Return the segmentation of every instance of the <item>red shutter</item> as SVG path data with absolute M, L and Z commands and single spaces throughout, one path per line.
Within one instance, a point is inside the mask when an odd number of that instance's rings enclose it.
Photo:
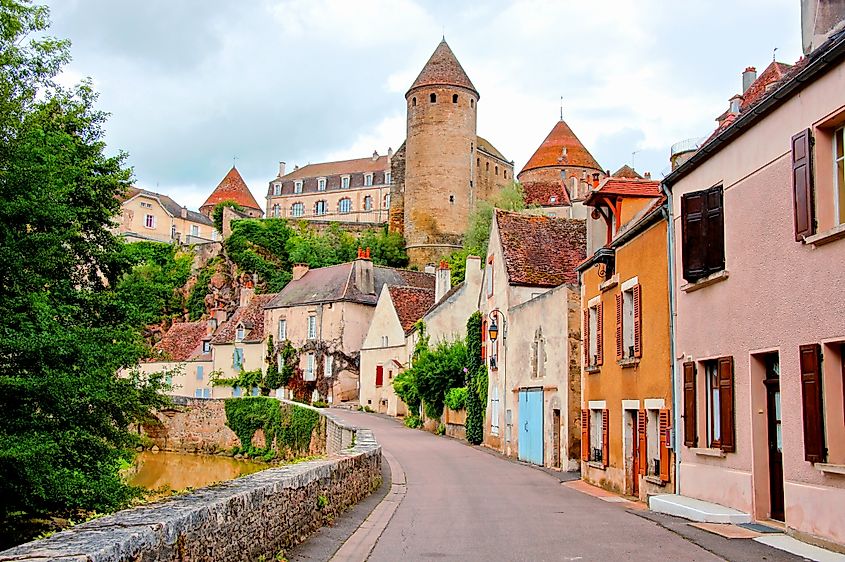
M 602 462 L 606 468 L 609 464 L 609 410 L 605 409 L 602 412 Z
M 619 361 L 624 357 L 623 328 L 623 295 L 621 292 L 617 294 L 615 299 L 616 303 L 616 356 Z
M 583 461 L 590 461 L 590 411 L 587 409 L 581 409 L 581 457 Z
M 637 426 L 638 442 L 638 473 L 643 476 L 647 475 L 648 459 L 647 425 L 647 411 L 643 409 L 638 411 L 638 422 Z
M 586 368 L 590 366 L 591 362 L 590 353 L 590 346 L 589 342 L 590 338 L 589 329 L 589 308 L 585 308 L 583 316 L 583 326 L 582 330 L 583 336 L 584 367 Z
M 705 252 L 705 198 L 702 192 L 683 195 L 681 202 L 682 236 L 682 252 L 683 276 L 688 282 L 693 282 L 707 275 Z
M 642 336 L 641 313 L 641 285 L 638 284 L 633 287 L 633 304 L 634 352 L 634 356 L 638 358 L 642 358 Z
M 791 142 L 793 185 L 794 213 L 795 241 L 801 241 L 815 232 L 814 202 L 814 196 L 811 149 L 812 145 L 812 132 L 808 129 L 793 136 Z
M 377 366 L 376 369 L 376 381 L 375 383 L 377 387 L 383 385 L 383 366 Z
M 802 392 L 804 436 L 805 460 L 813 463 L 818 462 L 824 462 L 826 458 L 822 394 L 822 384 L 820 366 L 821 349 L 820 344 L 800 345 L 800 376 Z
M 596 334 L 597 346 L 596 345 L 597 352 L 597 358 L 596 365 L 603 365 L 603 305 L 600 301 L 596 306 L 597 324 Z
M 694 362 L 687 362 L 683 364 L 683 392 L 684 402 L 683 406 L 684 428 L 684 445 L 688 447 L 697 447 L 698 443 L 697 430 L 696 407 L 696 370 Z
M 662 482 L 668 482 L 670 475 L 670 440 L 671 414 L 669 409 L 661 409 L 659 412 L 659 442 L 660 446 L 659 450 L 660 468 L 660 472 L 659 476 Z
M 735 452 L 735 422 L 734 399 L 734 363 L 732 357 L 723 357 L 718 360 L 719 399 L 720 405 L 720 418 L 721 434 L 720 439 L 721 449 L 725 452 Z

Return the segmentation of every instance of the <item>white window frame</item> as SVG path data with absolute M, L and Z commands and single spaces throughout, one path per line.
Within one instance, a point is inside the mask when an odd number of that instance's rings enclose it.
M 238 342 L 242 342 L 244 338 L 246 333 L 245 331 L 245 327 L 241 325 L 238 325 L 236 329 L 235 341 Z
M 326 200 L 318 200 L 315 204 L 315 216 L 322 216 L 328 214 L 328 206 Z
M 352 212 L 353 207 L 351 198 L 345 197 L 338 201 L 338 212 L 341 214 L 347 214 Z M 346 205 L 343 204 L 346 203 Z
M 634 288 L 638 283 L 637 277 L 624 282 L 621 287 L 623 299 L 622 300 L 622 333 L 623 339 L 622 343 L 623 347 L 622 357 L 626 359 L 634 357 L 635 334 L 634 325 Z
M 304 216 L 305 209 L 304 208 L 304 203 L 296 202 L 291 205 L 291 217 L 300 217 Z
M 364 209 L 365 211 L 369 211 L 373 210 L 373 206 L 372 197 L 368 195 L 364 197 Z
M 659 417 L 660 409 L 646 407 L 647 418 L 646 435 L 647 461 L 648 465 L 646 471 L 647 475 L 654 476 L 659 476 L 657 468 L 660 458 L 660 448 Z
M 315 364 L 315 355 L 312 351 L 306 354 L 306 367 L 303 373 L 303 381 L 316 381 Z
M 589 313 L 588 317 L 589 323 L 589 339 L 588 343 L 589 347 L 589 365 L 594 367 L 597 363 L 598 347 L 598 336 L 597 332 L 598 324 L 598 301 L 594 302 L 590 302 L 588 307 Z
M 349 175 L 343 175 L 342 177 L 341 175 L 341 180 L 340 185 L 341 189 L 349 189 L 351 186 L 351 176 Z
M 155 215 L 151 214 L 145 214 L 144 220 L 144 224 L 145 228 L 151 229 L 155 229 L 157 221 Z
M 373 185 L 373 174 L 371 173 L 366 173 L 368 174 L 364 174 L 364 185 L 365 187 L 369 187 Z
M 389 337 L 385 335 L 384 335 L 382 336 L 381 337 L 381 347 L 388 347 L 389 343 Z
M 840 127 L 834 130 L 833 137 L 833 170 L 834 180 L 833 184 L 834 190 L 834 220 L 837 225 L 845 224 L 845 185 L 840 185 L 840 181 L 845 181 L 845 171 L 840 175 L 840 167 L 845 169 L 845 127 Z M 843 154 L 841 157 L 837 155 L 838 150 L 842 150 Z
M 714 359 L 703 362 L 705 389 L 706 431 L 707 447 L 714 447 L 719 446 L 714 442 L 721 442 L 721 423 L 719 375 L 718 361 Z
M 278 322 L 278 340 L 281 342 L 287 340 L 286 327 L 286 319 L 280 319 Z
M 191 225 L 191 236 L 196 236 L 197 238 L 200 234 L 199 233 L 199 226 L 197 225 Z
M 204 399 L 208 399 L 212 398 L 212 389 L 210 388 L 203 388 L 202 390 Z
M 499 435 L 500 424 L 499 426 L 500 404 L 498 386 L 494 384 L 490 399 L 491 405 L 491 434 L 495 436 Z
M 331 378 L 333 374 L 333 356 L 329 354 L 326 354 L 324 360 L 324 378 Z
M 322 177 L 317 179 L 317 190 L 320 191 L 326 191 L 327 181 L 325 177 Z
M 384 177 L 384 184 L 389 186 L 392 182 L 392 172 L 388 171 L 386 171 Z
M 390 193 L 386 193 L 383 199 L 383 208 L 387 210 L 389 210 L 390 206 Z
M 589 457 L 590 461 L 599 462 L 604 462 L 607 460 L 600 457 L 603 453 L 603 445 L 604 441 L 603 430 L 603 409 L 590 408 L 590 452 Z M 600 451 L 598 459 L 595 451 Z
M 203 390 L 199 388 L 196 388 L 194 394 L 194 398 L 202 398 Z
M 280 204 L 277 203 L 273 205 L 272 210 L 272 216 L 277 218 L 280 216 L 281 212 L 281 208 Z
M 307 339 L 312 340 L 317 338 L 317 324 L 316 319 L 317 321 L 316 315 L 309 315 L 307 322 Z
M 277 196 L 281 195 L 282 186 L 281 183 L 275 183 L 273 186 L 273 193 L 276 197 Z
M 294 183 L 294 194 L 301 194 L 303 190 L 303 181 L 301 180 L 296 180 Z

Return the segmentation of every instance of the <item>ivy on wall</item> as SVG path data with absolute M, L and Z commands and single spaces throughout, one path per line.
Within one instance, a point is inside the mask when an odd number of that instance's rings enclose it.
M 260 429 L 264 431 L 265 452 L 274 449 L 279 452 L 300 455 L 308 452 L 312 434 L 319 422 L 319 413 L 307 408 L 283 403 L 274 398 L 260 396 L 256 397 L 232 398 L 225 400 L 226 425 L 231 428 L 240 441 L 242 451 L 255 452 L 252 442 L 255 433 Z
M 466 404 L 467 415 L 465 424 L 467 440 L 473 444 L 480 444 L 483 440 L 483 429 L 487 390 L 487 370 L 481 358 L 482 344 L 482 314 L 476 310 L 467 321 L 467 366 L 466 381 L 467 385 Z M 483 387 L 483 398 L 480 391 Z

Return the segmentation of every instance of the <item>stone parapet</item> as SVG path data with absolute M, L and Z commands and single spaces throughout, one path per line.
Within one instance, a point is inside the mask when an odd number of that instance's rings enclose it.
M 326 448 L 330 458 L 270 469 L 198 490 L 190 494 L 123 511 L 79 525 L 45 539 L 24 544 L 0 553 L 0 561 L 42 561 L 113 562 L 129 560 L 140 562 L 188 560 L 201 561 L 254 561 L 262 558 L 270 560 L 304 540 L 314 531 L 372 492 L 381 482 L 381 448 L 370 431 L 349 426 L 327 411 L 318 410 L 325 418 L 327 433 Z

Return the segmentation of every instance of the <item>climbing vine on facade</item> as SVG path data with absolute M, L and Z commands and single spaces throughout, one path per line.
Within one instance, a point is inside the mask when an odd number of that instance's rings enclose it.
M 486 404 L 487 376 L 486 367 L 482 360 L 482 314 L 477 311 L 470 316 L 467 322 L 467 370 L 466 377 L 467 381 L 466 407 L 467 415 L 465 424 L 467 440 L 473 444 L 480 444 L 483 440 L 484 413 Z M 483 385 L 483 400 L 479 390 Z
M 264 454 L 274 449 L 284 456 L 297 456 L 308 452 L 312 434 L 319 421 L 319 414 L 311 409 L 283 403 L 273 398 L 260 396 L 258 397 L 232 398 L 225 400 L 226 424 L 233 430 L 241 444 L 241 450 L 251 454 Z M 264 434 L 264 450 L 257 450 L 252 444 L 253 437 L 260 428 Z

